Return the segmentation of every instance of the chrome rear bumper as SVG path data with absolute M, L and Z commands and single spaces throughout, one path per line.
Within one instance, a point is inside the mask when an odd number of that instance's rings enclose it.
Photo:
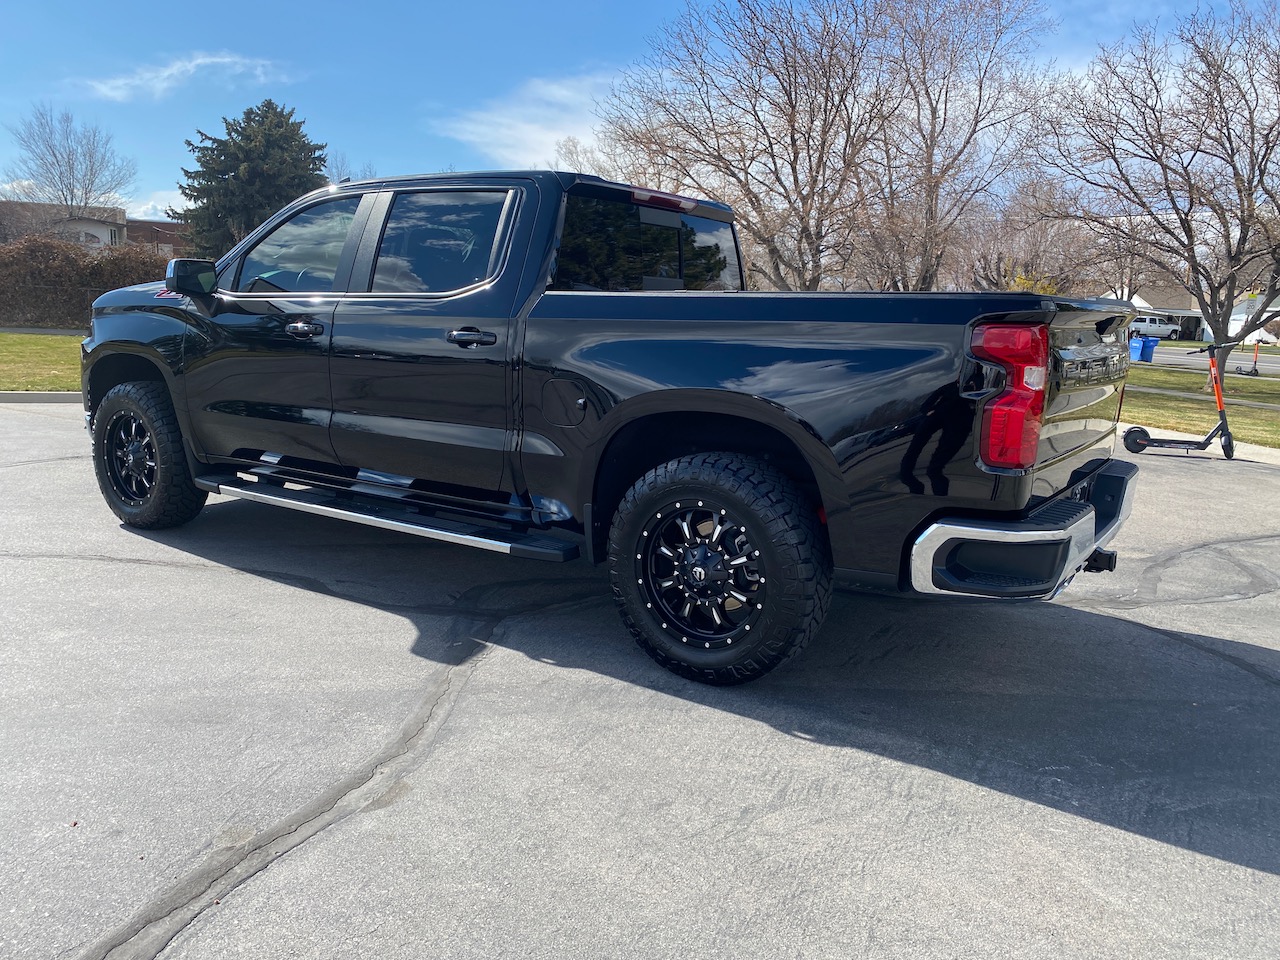
M 1056 500 L 1020 521 L 1004 522 L 961 518 L 940 520 L 927 527 L 914 542 L 910 556 L 911 586 L 916 592 L 998 598 L 1049 599 L 1056 595 L 1082 568 L 1108 566 L 1100 562 L 1090 563 L 1090 558 L 1113 538 L 1130 513 L 1137 467 L 1127 462 L 1111 460 L 1089 479 L 1087 500 Z

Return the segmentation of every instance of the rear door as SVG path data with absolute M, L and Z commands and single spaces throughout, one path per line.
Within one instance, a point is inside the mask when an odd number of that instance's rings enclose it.
M 387 481 L 448 488 L 461 496 L 490 494 L 500 488 L 511 444 L 512 305 L 520 264 L 509 264 L 512 229 L 525 192 L 512 183 L 392 191 L 381 196 L 355 268 L 352 289 L 336 308 L 330 369 L 334 409 L 330 437 L 341 464 L 382 474 Z

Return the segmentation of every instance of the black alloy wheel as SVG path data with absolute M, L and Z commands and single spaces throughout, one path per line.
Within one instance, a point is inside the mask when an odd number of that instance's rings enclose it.
M 106 428 L 107 458 L 107 471 L 116 495 L 127 503 L 140 506 L 151 494 L 155 487 L 157 472 L 155 444 L 143 420 L 132 412 L 121 410 L 116 412 Z
M 668 629 L 684 643 L 715 650 L 742 640 L 760 618 L 768 594 L 759 551 L 752 543 L 745 525 L 728 508 L 704 499 L 676 500 L 658 509 L 642 534 L 642 547 L 635 560 L 637 583 L 648 599 L 645 604 L 662 618 L 662 629 Z
M 783 474 L 763 461 L 731 453 L 705 453 L 672 460 L 645 473 L 628 491 L 614 514 L 608 543 L 611 581 L 621 616 L 639 646 L 663 667 L 686 678 L 717 685 L 739 684 L 758 678 L 796 655 L 816 633 L 830 604 L 832 568 L 826 534 L 816 506 Z
M 164 384 L 148 381 L 119 384 L 107 392 L 95 411 L 92 422 L 94 466 L 100 490 L 113 513 L 126 524 L 139 528 L 156 529 L 181 525 L 200 513 L 208 494 L 194 485 L 175 413 Z

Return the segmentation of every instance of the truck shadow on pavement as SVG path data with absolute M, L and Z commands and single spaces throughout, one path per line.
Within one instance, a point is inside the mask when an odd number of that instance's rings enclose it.
M 448 666 L 458 662 L 458 640 L 487 641 L 558 669 L 585 671 L 753 720 L 805 741 L 878 754 L 1158 841 L 1275 875 L 1280 869 L 1280 652 L 1210 636 L 1165 630 L 1069 606 L 1070 599 L 1051 604 L 937 603 L 839 592 L 824 630 L 798 660 L 753 685 L 733 688 L 710 688 L 667 674 L 633 645 L 613 610 L 604 569 L 520 561 L 240 502 L 214 504 L 185 529 L 143 535 L 209 562 L 405 617 L 417 631 L 411 654 Z

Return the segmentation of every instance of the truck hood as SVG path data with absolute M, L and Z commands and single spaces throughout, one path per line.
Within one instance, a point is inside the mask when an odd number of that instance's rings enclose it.
M 93 301 L 93 310 L 97 309 L 141 304 L 166 299 L 182 299 L 181 295 L 173 294 L 166 290 L 164 281 L 162 280 L 116 289 L 103 294 Z

